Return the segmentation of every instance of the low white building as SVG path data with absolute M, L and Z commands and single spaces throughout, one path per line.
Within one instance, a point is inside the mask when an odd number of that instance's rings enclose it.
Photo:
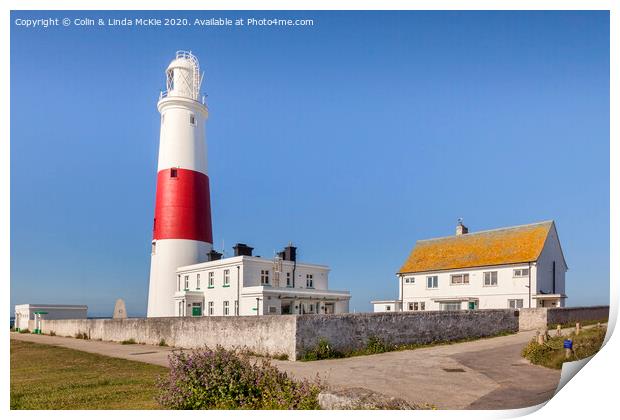
M 470 233 L 459 220 L 455 236 L 417 241 L 411 253 L 397 274 L 399 285 L 399 299 L 394 301 L 373 301 L 375 313 L 393 310 L 412 311 L 547 307 L 565 307 L 565 273 L 568 268 L 564 258 L 555 223 L 550 221 Z
M 33 321 L 32 332 L 37 332 L 40 328 L 39 323 L 41 319 L 57 320 L 58 319 L 83 319 L 87 318 L 87 313 L 88 307 L 85 305 L 70 305 L 48 304 L 21 304 L 15 306 L 15 320 L 14 326 L 17 331 L 29 329 L 29 321 Z
M 173 298 L 175 302 L 175 316 L 232 316 L 294 314 L 323 314 L 346 313 L 349 309 L 350 292 L 346 291 L 329 290 L 328 283 L 329 267 L 321 265 L 296 262 L 296 248 L 290 245 L 275 258 L 271 259 L 252 256 L 252 248 L 244 244 L 238 244 L 234 247 L 235 253 L 234 257 L 220 259 L 220 254 L 211 252 L 211 261 L 177 268 L 176 291 Z

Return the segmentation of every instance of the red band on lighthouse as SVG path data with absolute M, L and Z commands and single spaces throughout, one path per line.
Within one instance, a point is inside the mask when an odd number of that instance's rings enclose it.
M 212 231 L 210 201 L 209 180 L 207 175 L 196 171 L 178 168 L 163 169 L 158 173 L 155 214 L 153 233 L 153 239 L 157 240 L 164 239 L 188 239 L 212 243 Z

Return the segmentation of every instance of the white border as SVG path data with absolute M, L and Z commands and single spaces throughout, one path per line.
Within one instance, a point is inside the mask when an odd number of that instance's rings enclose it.
M 610 292 L 611 298 L 610 331 L 615 327 L 618 311 L 618 257 L 620 253 L 617 218 L 618 210 L 618 177 L 620 173 L 618 158 L 618 122 L 612 117 L 618 115 L 618 80 L 619 76 L 617 42 L 619 35 L 618 1 L 549 0 L 461 1 L 457 0 L 417 1 L 395 1 L 391 0 L 343 2 L 320 0 L 281 1 L 221 0 L 207 2 L 186 0 L 165 1 L 159 0 L 144 1 L 128 0 L 97 0 L 88 2 L 69 0 L 45 1 L 9 0 L 2 2 L 3 17 L 0 37 L 3 61 L 0 72 L 4 88 L 2 92 L 2 110 L 10 110 L 10 77 L 9 73 L 10 51 L 10 10 L 211 10 L 466 10 L 610 10 L 611 32 L 611 58 L 610 139 L 611 201 L 610 224 L 611 236 L 610 251 L 611 277 Z M 532 413 L 531 418 L 606 418 L 615 411 L 615 401 L 617 394 L 614 386 L 620 372 L 617 356 L 620 346 L 617 337 L 609 337 L 605 346 L 579 374 L 577 378 L 569 382 L 548 404 L 521 410 L 505 411 L 471 411 L 393 412 L 388 415 L 400 418 L 420 417 L 437 418 L 455 417 L 472 419 L 513 417 Z M 1 125 L 0 162 L 0 275 L 8 289 L 10 276 L 9 163 L 10 150 L 8 141 L 10 132 L 8 115 Z M 163 412 L 124 412 L 119 415 L 155 418 L 176 418 L 200 415 L 254 418 L 280 417 L 313 418 L 326 416 L 336 418 L 345 413 L 329 412 L 245 412 L 207 413 Z M 3 381 L 2 404 L 8 411 L 9 403 L 9 363 L 8 332 L 3 328 Z M 110 412 L 64 412 L 59 411 L 42 414 L 53 418 L 70 417 L 108 418 Z M 40 416 L 37 412 L 9 412 L 11 416 L 18 418 Z M 368 417 L 378 413 L 354 412 L 354 416 Z M 9 309 L 9 293 L 4 293 L 4 308 Z

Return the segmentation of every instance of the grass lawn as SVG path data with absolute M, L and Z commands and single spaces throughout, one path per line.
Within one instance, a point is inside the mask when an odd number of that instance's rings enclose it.
M 168 372 L 167 368 L 149 364 L 104 356 L 65 348 L 15 340 L 11 340 L 10 387 L 10 409 L 154 409 L 161 408 L 154 399 L 157 392 L 155 382 L 157 377 Z
M 582 359 L 593 355 L 599 351 L 603 343 L 606 332 L 606 327 L 594 327 L 590 328 L 582 329 L 580 335 L 575 335 L 573 331 L 568 335 L 556 336 L 552 333 L 547 341 L 543 345 L 538 344 L 535 337 L 522 351 L 522 355 L 532 363 L 554 369 L 561 369 L 563 363 Z M 565 357 L 565 350 L 563 346 L 565 338 L 573 340 L 573 353 L 571 357 L 567 359 Z

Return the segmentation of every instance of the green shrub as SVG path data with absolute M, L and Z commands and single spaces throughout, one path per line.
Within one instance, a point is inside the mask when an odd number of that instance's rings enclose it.
M 162 406 L 169 409 L 319 409 L 318 394 L 323 386 L 318 382 L 296 381 L 270 364 L 265 358 L 254 362 L 247 354 L 226 350 L 219 346 L 214 349 L 205 348 L 187 353 L 175 350 L 169 357 L 170 371 L 167 376 L 159 378 L 158 385 L 160 392 L 157 399 Z
M 28 328 L 18 331 L 23 334 L 28 333 L 30 333 L 30 330 Z
M 159 341 L 158 345 L 161 346 L 168 346 L 165 340 L 163 338 Z
M 277 354 L 272 356 L 273 359 L 280 360 L 289 360 L 289 358 L 287 354 L 281 353 L 283 354 Z
M 582 359 L 594 355 L 601 348 L 606 332 L 606 328 L 595 328 L 583 329 L 579 335 L 575 335 L 573 331 L 570 335 L 557 337 L 553 336 L 548 339 L 544 344 L 538 344 L 536 338 L 532 339 L 523 349 L 521 355 L 532 363 L 554 369 L 561 369 L 563 363 Z M 563 344 L 565 339 L 571 339 L 573 342 L 573 352 L 570 358 L 565 358 L 565 351 Z
M 132 344 L 136 344 L 136 342 L 134 338 L 132 338 L 125 340 L 121 341 L 121 344 L 125 345 Z
M 329 359 L 345 357 L 345 355 L 341 352 L 334 350 L 328 341 L 324 338 L 320 338 L 319 341 L 315 347 L 307 351 L 302 355 L 301 360 L 306 361 L 311 361 Z
M 84 332 L 77 332 L 74 337 L 77 339 L 88 339 L 88 334 Z
M 50 331 L 49 335 L 52 336 L 56 336 L 56 335 L 55 331 Z

